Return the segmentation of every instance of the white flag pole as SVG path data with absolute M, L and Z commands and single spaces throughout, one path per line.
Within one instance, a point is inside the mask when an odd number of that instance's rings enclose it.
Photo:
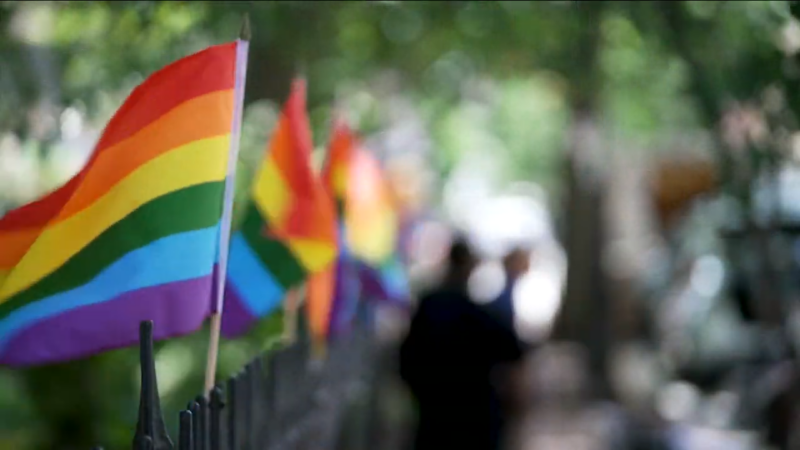
M 248 15 L 245 14 L 239 38 L 236 42 L 235 98 L 228 165 L 224 195 L 223 210 L 220 229 L 219 256 L 216 289 L 210 324 L 210 333 L 204 389 L 206 397 L 214 387 L 221 329 L 221 320 L 223 311 L 228 251 L 230 235 L 235 185 L 235 176 L 241 130 L 249 44 L 251 32 Z

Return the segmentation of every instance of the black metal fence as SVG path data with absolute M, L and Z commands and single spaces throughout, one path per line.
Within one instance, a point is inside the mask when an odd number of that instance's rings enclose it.
M 304 450 L 333 448 L 347 405 L 368 388 L 374 369 L 372 362 L 375 350 L 368 326 L 359 321 L 352 332 L 331 343 L 324 359 L 312 358 L 308 336 L 301 335 L 295 343 L 259 356 L 246 365 L 242 371 L 216 386 L 207 396 L 201 395 L 189 402 L 186 409 L 181 411 L 177 448 L 167 432 L 159 402 L 153 351 L 152 322 L 142 322 L 140 327 L 141 393 L 139 416 L 133 443 L 133 450 L 262 450 L 281 449 Z

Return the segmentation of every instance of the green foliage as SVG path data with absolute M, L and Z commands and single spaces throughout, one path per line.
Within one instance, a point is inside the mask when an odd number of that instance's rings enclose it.
M 776 49 L 775 36 L 789 17 L 787 2 L 679 2 L 675 8 L 686 15 L 675 29 L 662 2 L 452 2 L 212 2 L 100 1 L 96 2 L 0 2 L 0 131 L 17 133 L 24 142 L 41 141 L 37 147 L 52 151 L 60 138 L 57 126 L 42 134 L 25 113 L 44 99 L 60 107 L 74 106 L 98 127 L 110 117 L 127 92 L 147 75 L 171 61 L 209 45 L 235 39 L 243 12 L 249 12 L 253 27 L 238 175 L 236 221 L 292 77 L 301 72 L 309 79 L 309 112 L 317 148 L 326 144 L 333 104 L 342 110 L 365 135 L 396 124 L 396 117 L 408 112 L 423 121 L 437 148 L 432 163 L 445 175 L 469 155 L 489 153 L 499 161 L 502 182 L 533 180 L 554 191 L 559 187 L 561 149 L 577 99 L 589 99 L 609 134 L 629 147 L 649 150 L 676 136 L 707 131 L 726 99 L 753 100 L 769 85 L 785 83 L 792 106 L 800 107 L 800 94 L 786 80 L 786 57 Z M 129 446 L 136 407 L 136 350 L 126 349 L 54 368 L 20 372 L 0 371 L 0 449 L 47 448 L 52 440 L 89 448 L 91 438 L 113 449 Z M 157 345 L 164 406 L 173 427 L 179 409 L 201 389 L 207 334 L 203 332 Z M 219 373 L 224 376 L 273 342 L 282 324 L 279 313 L 240 340 L 222 343 Z M 85 435 L 64 431 L 76 404 L 91 418 Z M 597 65 L 591 64 L 585 48 L 597 50 Z M 64 386 L 69 379 L 84 379 L 82 386 Z M 11 202 L 0 193 L 0 208 Z

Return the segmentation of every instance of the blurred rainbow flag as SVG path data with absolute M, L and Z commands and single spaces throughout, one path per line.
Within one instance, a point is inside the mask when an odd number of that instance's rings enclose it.
M 335 122 L 327 160 L 322 173 L 323 180 L 337 206 L 340 220 L 340 245 L 342 249 L 336 265 L 338 274 L 331 317 L 332 331 L 337 332 L 345 328 L 356 312 L 359 296 L 401 304 L 407 303 L 409 296 L 408 280 L 399 253 L 399 218 L 394 206 L 388 183 L 384 178 L 379 162 L 368 152 L 362 148 L 356 136 L 342 121 Z
M 0 222 L 0 362 L 11 365 L 29 365 L 63 361 L 137 343 L 140 320 L 154 320 L 154 338 L 161 339 L 195 331 L 212 310 L 215 264 L 224 265 L 224 243 L 230 219 L 230 199 L 224 198 L 231 188 L 235 164 L 248 43 L 239 41 L 213 47 L 182 59 L 153 74 L 132 92 L 105 128 L 86 166 L 65 185 L 39 200 L 8 213 Z
M 311 166 L 312 139 L 306 111 L 306 89 L 304 80 L 296 80 L 271 140 L 262 165 L 253 183 L 250 202 L 242 226 L 231 238 L 228 266 L 224 312 L 222 316 L 222 333 L 230 338 L 246 332 L 256 321 L 279 308 L 288 290 L 298 287 L 316 273 L 328 273 L 337 253 L 336 224 L 334 206 Z M 322 286 L 315 286 L 313 298 L 308 300 L 307 308 L 313 333 L 325 335 L 330 305 L 324 294 L 317 294 Z M 321 275 L 316 284 L 324 283 L 326 275 Z

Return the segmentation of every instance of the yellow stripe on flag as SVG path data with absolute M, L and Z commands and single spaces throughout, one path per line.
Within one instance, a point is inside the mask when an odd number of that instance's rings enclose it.
M 337 249 L 332 243 L 322 241 L 296 238 L 290 238 L 288 244 L 293 253 L 305 268 L 309 272 L 315 272 L 323 268 L 335 258 Z
M 288 215 L 292 200 L 290 188 L 284 179 L 282 174 L 278 169 L 278 167 L 271 157 L 265 160 L 254 183 L 252 191 L 252 198 L 260 212 L 274 225 L 282 223 Z

